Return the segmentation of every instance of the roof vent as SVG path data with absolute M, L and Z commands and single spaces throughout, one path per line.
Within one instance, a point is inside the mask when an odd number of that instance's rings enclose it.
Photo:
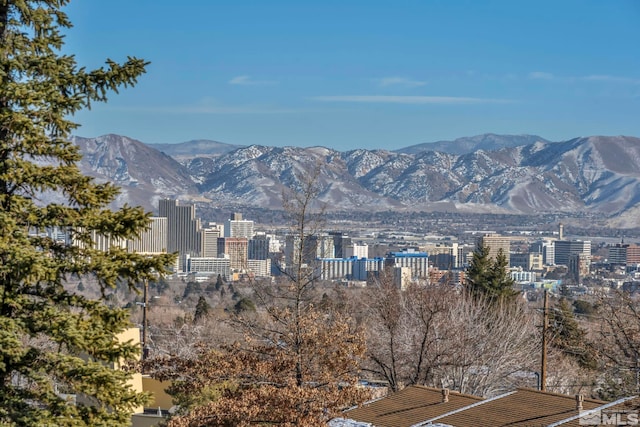
M 447 388 L 443 389 L 442 390 L 442 403 L 445 403 L 449 401 L 449 389 L 445 389 Z
M 578 395 L 575 396 L 576 402 L 576 410 L 580 411 L 583 410 L 583 402 L 584 398 L 583 396 L 578 394 Z

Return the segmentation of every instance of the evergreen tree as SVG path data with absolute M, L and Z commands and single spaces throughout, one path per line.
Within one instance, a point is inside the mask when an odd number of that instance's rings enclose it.
M 506 256 L 500 248 L 495 259 L 492 259 L 489 254 L 490 251 L 488 247 L 482 247 L 476 249 L 473 254 L 472 260 L 467 271 L 466 284 L 469 291 L 475 298 L 486 298 L 490 301 L 495 302 L 503 302 L 511 300 L 518 294 L 513 289 L 514 281 L 510 278 L 508 270 L 508 262 Z
M 218 274 L 217 279 L 215 284 L 215 288 L 218 292 L 219 291 L 223 288 L 224 283 L 222 278 L 220 274 Z
M 144 401 L 144 396 L 135 392 L 127 383 L 130 373 L 112 369 L 111 365 L 133 358 L 139 353 L 139 346 L 117 342 L 117 335 L 129 326 L 128 312 L 84 297 L 64 288 L 66 278 L 91 276 L 99 283 L 103 296 L 120 281 L 131 288 L 163 271 L 172 256 L 148 258 L 114 247 L 104 252 L 93 248 L 92 235 L 98 234 L 118 240 L 136 237 L 151 221 L 141 208 L 125 207 L 114 212 L 107 207 L 119 192 L 111 183 L 99 184 L 82 174 L 77 164 L 81 156 L 78 148 L 70 140 L 70 133 L 78 127 L 69 117 L 94 102 L 105 102 L 109 92 L 134 84 L 145 69 L 146 61 L 130 57 L 122 65 L 107 59 L 105 67 L 91 71 L 78 67 L 73 56 L 61 53 L 64 30 L 72 26 L 62 9 L 68 0 L 3 0 L 0 5 L 0 425 L 19 426 L 124 426 L 130 424 L 130 413 Z M 68 231 L 73 245 L 61 243 L 37 231 L 55 227 Z M 83 394 L 90 405 L 69 405 L 61 393 Z M 55 193 L 57 203 L 44 203 Z
M 497 254 L 490 271 L 490 280 L 491 288 L 490 297 L 502 301 L 512 300 L 518 293 L 513 288 L 515 281 L 510 277 L 509 270 L 509 263 L 506 256 L 500 247 Z
M 477 297 L 478 296 L 483 295 L 487 292 L 491 265 L 491 260 L 489 256 L 489 247 L 480 247 L 475 249 L 472 255 L 472 259 L 466 273 L 466 284 L 467 288 L 472 295 Z
M 582 368 L 595 369 L 597 364 L 593 349 L 588 343 L 586 337 L 586 333 L 580 326 L 576 320 L 571 306 L 565 298 L 561 298 L 558 303 L 555 309 L 551 310 L 549 316 L 549 330 L 550 344 L 558 349 L 564 354 L 574 359 Z
M 256 312 L 256 308 L 255 304 L 251 299 L 244 297 L 243 296 L 234 306 L 234 311 L 236 314 L 240 314 L 244 312 Z
M 210 313 L 211 307 L 203 296 L 200 296 L 197 303 L 193 321 L 195 323 L 202 319 L 207 317 Z

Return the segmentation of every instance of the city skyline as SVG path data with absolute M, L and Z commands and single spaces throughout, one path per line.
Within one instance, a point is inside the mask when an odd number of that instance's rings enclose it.
M 195 139 L 208 139 L 236 145 L 319 146 L 344 149 L 363 148 L 395 149 L 421 143 L 489 133 L 506 134 L 534 134 L 555 141 L 590 135 L 640 135 L 640 125 L 636 118 L 640 112 L 640 59 L 633 54 L 639 34 L 640 4 L 629 0 L 613 2 L 581 1 L 550 2 L 470 1 L 346 2 L 210 2 L 191 0 L 176 7 L 174 2 L 141 0 L 130 2 L 115 0 L 107 4 L 99 2 L 72 2 L 65 8 L 75 26 L 67 32 L 66 49 L 75 53 L 79 66 L 98 67 L 108 57 L 118 61 L 131 54 L 152 62 L 136 87 L 123 90 L 120 95 L 75 116 L 80 136 L 93 137 L 109 133 L 124 135 L 148 143 L 177 143 Z

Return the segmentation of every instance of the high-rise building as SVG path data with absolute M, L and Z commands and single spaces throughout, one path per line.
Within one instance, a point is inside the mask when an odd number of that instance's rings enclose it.
M 250 220 L 242 220 L 242 214 L 238 213 L 234 213 L 230 219 L 226 221 L 224 231 L 224 237 L 243 237 L 249 239 L 253 237 L 254 233 L 254 221 Z
M 145 254 L 150 254 L 167 253 L 168 221 L 166 217 L 151 217 L 151 223 L 148 229 L 141 232 L 138 238 L 127 241 L 127 250 L 130 252 L 135 252 Z
M 270 234 L 269 236 L 268 234 L 269 246 L 269 253 L 273 254 L 275 253 L 279 253 L 283 251 L 283 245 L 280 239 L 275 235 Z
M 461 248 L 457 243 L 453 242 L 449 244 L 433 243 L 419 247 L 420 249 L 428 253 L 430 262 L 439 269 L 444 270 L 449 270 L 461 267 L 461 257 L 459 253 Z
M 247 269 L 248 251 L 248 239 L 243 237 L 226 237 L 222 238 L 218 238 L 218 256 L 227 255 L 230 259 L 230 266 L 233 271 L 244 271 Z
M 509 266 L 513 268 L 520 268 L 527 271 L 529 270 L 529 253 L 523 252 L 525 253 L 518 252 L 510 254 L 510 262 Z
M 91 236 L 93 243 L 93 248 L 102 251 L 108 251 L 112 248 L 127 248 L 127 241 L 122 238 L 117 238 L 109 236 L 106 236 L 97 232 L 96 230 L 91 230 Z
M 200 231 L 201 237 L 201 246 L 200 255 L 203 257 L 218 257 L 218 246 L 217 239 L 223 236 L 223 225 L 214 223 L 209 223 L 208 227 L 203 229 Z
M 490 233 L 482 236 L 477 239 L 477 247 L 485 247 L 489 248 L 489 257 L 495 260 L 500 250 L 501 250 L 505 257 L 508 265 L 510 261 L 510 237 L 498 234 Z
M 316 246 L 317 250 L 316 255 L 317 258 L 335 258 L 335 247 L 333 238 L 327 234 L 318 234 L 320 235 L 311 236 L 313 240 L 314 237 L 316 241 Z
M 538 253 L 530 252 L 529 255 L 529 270 L 535 271 L 539 271 L 543 270 L 544 263 L 543 262 L 543 255 L 542 253 Z
M 607 259 L 609 264 L 622 265 L 626 265 L 627 261 L 627 249 L 629 245 L 620 243 L 608 247 L 608 257 Z
M 270 259 L 269 255 L 270 251 L 270 238 L 266 234 L 262 233 L 253 236 L 248 242 L 248 259 L 253 260 L 265 260 Z
M 571 255 L 582 254 L 591 257 L 591 241 L 573 240 L 572 241 L 566 240 L 557 240 L 555 243 L 555 264 L 569 266 L 570 259 Z
M 580 284 L 581 278 L 589 275 L 590 267 L 591 256 L 581 252 L 579 253 L 573 253 L 569 255 L 569 259 L 567 264 L 569 273 L 574 279 L 577 284 Z
M 532 252 L 525 252 L 523 253 L 510 253 L 510 267 L 515 268 L 520 268 L 525 271 L 538 270 L 543 270 L 542 253 Z
M 345 253 L 345 248 L 352 243 L 352 239 L 342 232 L 329 232 L 329 234 L 333 239 L 335 254 L 335 258 L 350 258 Z
M 627 258 L 626 259 L 626 263 L 628 267 L 632 266 L 636 267 L 640 265 L 640 246 L 636 244 L 629 244 L 626 251 Z
M 629 267 L 637 267 L 640 263 L 640 246 L 633 244 L 626 244 L 622 242 L 617 244 L 608 246 L 608 257 L 607 259 L 609 264 L 622 265 Z
M 200 220 L 195 217 L 195 205 L 180 206 L 176 199 L 163 199 L 159 201 L 159 217 L 167 217 L 167 249 L 168 253 L 179 252 L 180 254 L 179 258 L 181 261 L 186 254 L 195 256 L 199 255 L 201 249 L 200 232 Z

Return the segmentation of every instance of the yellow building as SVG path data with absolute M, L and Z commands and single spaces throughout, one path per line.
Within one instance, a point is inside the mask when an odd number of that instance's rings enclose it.
M 169 384 L 166 382 L 160 382 L 145 375 L 138 373 L 133 373 L 129 383 L 133 390 L 140 393 L 145 392 L 150 393 L 151 398 L 146 407 L 137 407 L 132 415 L 132 427 L 150 427 L 158 425 L 169 413 L 170 409 L 174 406 L 170 396 L 164 391 Z M 129 328 L 118 335 L 117 338 L 120 342 L 130 342 L 135 345 L 141 345 L 140 328 Z M 79 394 L 75 396 L 74 402 L 86 405 L 91 405 L 91 401 L 85 395 Z M 111 367 L 114 369 L 122 369 L 122 363 L 113 363 Z

